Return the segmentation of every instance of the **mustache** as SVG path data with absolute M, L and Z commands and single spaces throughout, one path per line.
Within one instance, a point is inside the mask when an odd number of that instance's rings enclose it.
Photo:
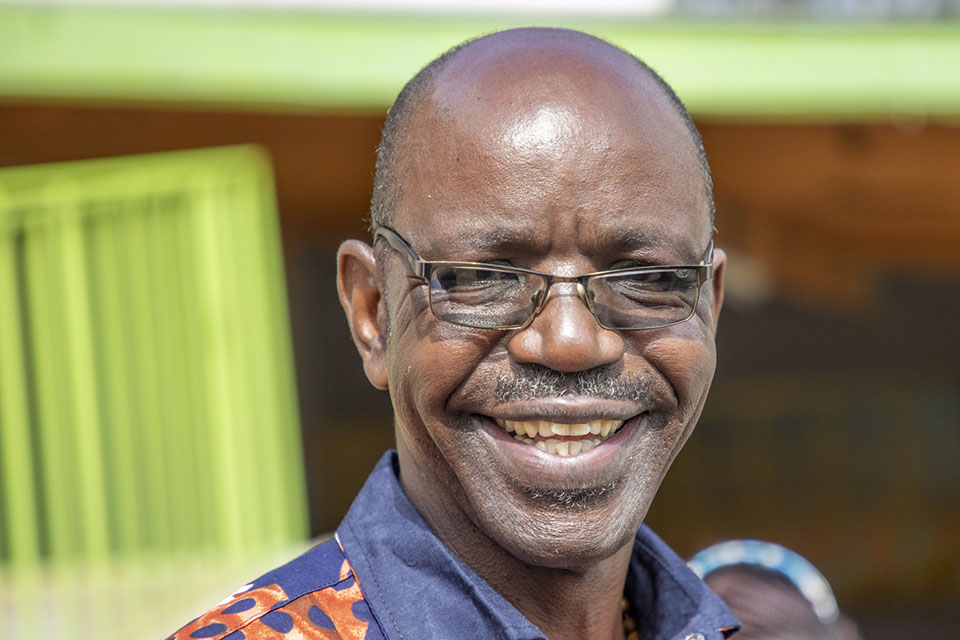
M 543 398 L 552 398 L 568 396 L 583 396 L 603 399 L 622 400 L 638 403 L 645 403 L 650 400 L 652 393 L 651 384 L 648 378 L 634 375 L 623 375 L 605 367 L 601 367 L 574 373 L 560 372 L 541 365 L 525 364 L 519 366 L 512 376 L 502 375 L 498 377 L 494 393 L 495 403 L 500 404 Z

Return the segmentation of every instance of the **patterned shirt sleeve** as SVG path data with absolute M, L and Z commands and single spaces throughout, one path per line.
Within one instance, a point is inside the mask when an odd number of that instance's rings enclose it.
M 338 581 L 326 587 L 291 597 L 277 584 L 242 589 L 175 633 L 167 640 L 294 640 L 382 640 L 383 636 L 369 609 L 349 562 L 344 558 L 340 569 Z

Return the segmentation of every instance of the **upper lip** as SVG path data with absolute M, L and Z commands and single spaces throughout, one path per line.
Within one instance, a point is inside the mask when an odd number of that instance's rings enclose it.
M 602 399 L 562 397 L 531 400 L 498 405 L 482 414 L 496 419 L 516 421 L 542 420 L 560 423 L 577 424 L 599 419 L 627 420 L 647 411 L 650 408 L 638 406 L 632 402 Z

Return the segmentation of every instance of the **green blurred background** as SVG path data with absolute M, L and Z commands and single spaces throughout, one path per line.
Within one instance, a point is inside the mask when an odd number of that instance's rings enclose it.
M 645 57 L 685 98 L 702 131 L 716 181 L 718 242 L 731 256 L 728 299 L 720 327 L 718 376 L 699 428 L 664 483 L 649 520 L 683 555 L 731 536 L 770 539 L 803 553 L 825 573 L 869 640 L 955 634 L 960 606 L 960 344 L 955 328 L 960 302 L 960 2 L 888 2 L 599 0 L 520 13 L 501 2 L 483 11 L 337 11 L 333 2 L 211 3 L 192 9 L 155 6 L 0 5 L 0 201 L 0 635 L 17 638 L 160 637 L 336 524 L 372 465 L 393 439 L 388 398 L 366 384 L 335 297 L 333 252 L 345 237 L 363 237 L 376 147 L 385 110 L 405 80 L 430 59 L 462 39 L 498 28 L 532 24 L 574 26 L 605 37 Z

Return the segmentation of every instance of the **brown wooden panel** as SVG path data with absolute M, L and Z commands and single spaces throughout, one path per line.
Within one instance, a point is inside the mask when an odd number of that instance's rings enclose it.
M 708 122 L 701 125 L 715 177 L 718 212 L 719 244 L 745 252 L 770 267 L 781 291 L 812 303 L 857 307 L 869 301 L 877 278 L 886 273 L 902 271 L 960 273 L 960 127 L 932 123 L 794 124 Z
M 184 110 L 22 102 L 0 104 L 0 166 L 103 157 L 232 144 L 260 143 L 269 150 L 274 160 L 279 204 L 284 230 L 287 234 L 312 233 L 344 238 L 363 232 L 372 184 L 373 164 L 383 118 L 359 115 L 319 113 L 286 114 L 222 112 L 207 110 Z

